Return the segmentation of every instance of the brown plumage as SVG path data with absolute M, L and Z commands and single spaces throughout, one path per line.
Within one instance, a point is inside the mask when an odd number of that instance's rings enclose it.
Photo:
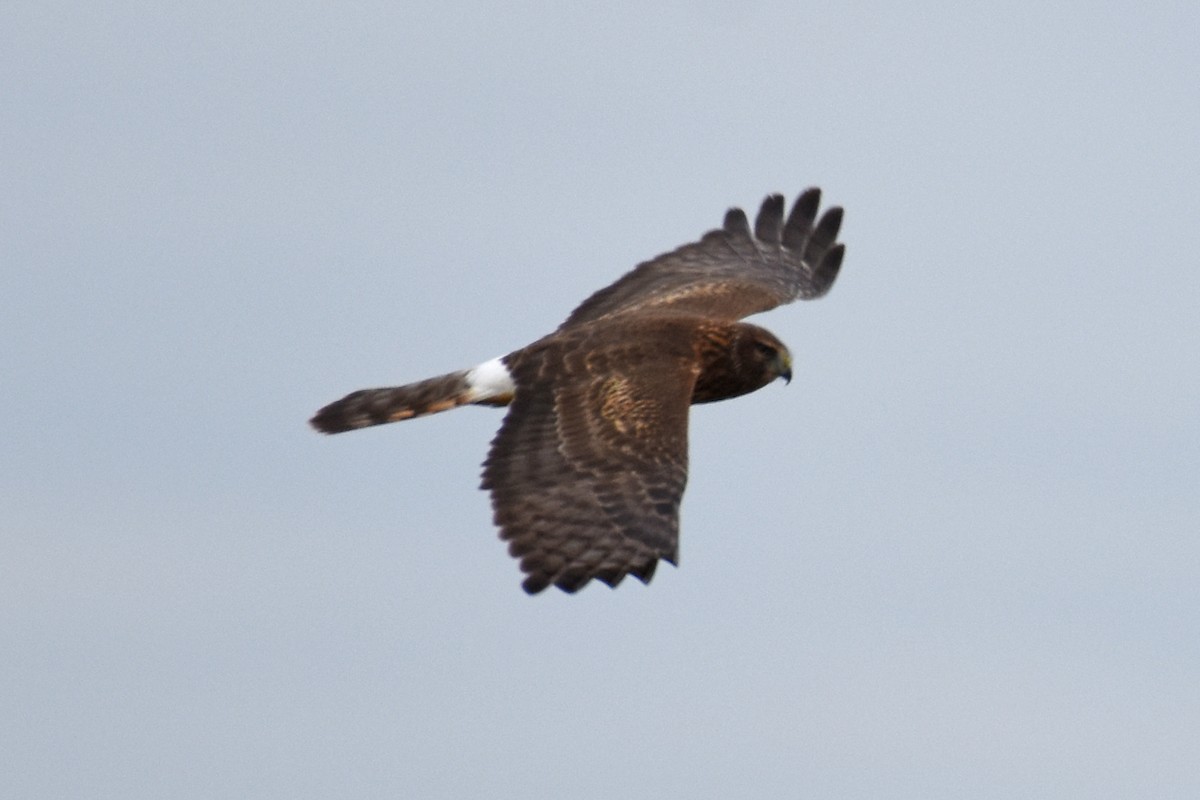
M 504 357 L 475 367 L 399 387 L 357 391 L 321 409 L 310 423 L 320 431 L 334 433 L 433 413 L 465 404 L 510 405 L 484 465 L 482 488 L 490 490 L 496 525 L 526 574 L 524 589 L 533 594 L 551 585 L 572 593 L 594 578 L 615 587 L 628 573 L 648 583 L 659 560 L 678 561 L 678 511 L 687 478 L 687 421 L 689 405 L 731 398 L 757 390 L 779 377 L 791 379 L 791 358 L 785 346 L 768 330 L 737 320 L 796 299 L 812 299 L 826 293 L 838 274 L 845 248 L 835 242 L 843 212 L 832 207 L 817 221 L 820 191 L 811 188 L 799 196 L 785 222 L 783 196 L 771 195 L 762 204 L 753 232 L 743 211 L 731 208 L 721 229 L 643 264 L 585 300 L 555 332 Z

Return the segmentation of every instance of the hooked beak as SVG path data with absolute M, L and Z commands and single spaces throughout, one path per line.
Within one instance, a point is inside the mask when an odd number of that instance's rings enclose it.
M 792 364 L 790 354 L 786 351 L 780 351 L 777 360 L 777 374 L 785 380 L 785 384 L 790 384 L 792 377 Z

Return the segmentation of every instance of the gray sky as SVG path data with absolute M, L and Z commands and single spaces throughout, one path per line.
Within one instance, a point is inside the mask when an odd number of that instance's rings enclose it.
M 1200 189 L 1200 13 L 1194 3 L 942 5 L 745 3 L 553 4 L 57 4 L 43 1 L 0 6 L 0 414 L 9 421 L 0 459 L 0 796 L 51 798 L 601 797 L 1192 798 L 1200 791 Z M 652 583 L 527 597 L 495 531 L 477 473 L 501 412 L 476 408 L 334 438 L 316 436 L 304 422 L 317 407 L 355 388 L 415 380 L 503 354 L 554 328 L 578 301 L 636 264 L 718 225 L 726 208 L 812 185 L 846 208 L 847 261 L 831 294 L 759 318 L 795 351 L 796 381 L 695 411 L 680 568 L 663 567 Z

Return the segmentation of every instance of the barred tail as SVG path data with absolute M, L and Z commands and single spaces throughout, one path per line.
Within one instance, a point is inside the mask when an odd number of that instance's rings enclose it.
M 358 390 L 320 409 L 309 423 L 318 431 L 332 434 L 397 421 L 448 410 L 465 404 L 506 405 L 511 401 L 513 390 L 507 370 L 499 358 L 470 370 L 463 370 L 397 387 Z

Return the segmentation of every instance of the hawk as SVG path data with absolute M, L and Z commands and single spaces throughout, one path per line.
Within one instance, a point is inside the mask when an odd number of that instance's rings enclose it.
M 736 397 L 760 389 L 778 378 L 791 382 L 792 358 L 787 348 L 769 331 L 740 319 L 791 301 L 821 297 L 831 288 L 842 262 L 845 247 L 836 241 L 842 218 L 842 208 L 831 207 L 818 218 L 820 190 L 812 187 L 798 196 L 786 218 L 784 197 L 770 194 L 763 202 L 752 229 L 742 209 L 730 208 L 720 229 L 644 263 L 589 297 L 553 332 L 527 346 L 474 367 L 401 386 L 356 391 L 316 412 L 310 424 L 319 431 L 332 434 L 434 413 L 469 404 L 509 407 L 483 466 L 482 487 L 490 492 L 496 526 L 525 575 L 523 589 L 533 595 L 552 585 L 572 594 L 594 578 L 615 588 L 629 574 L 648 584 L 660 559 L 677 564 L 679 509 L 687 478 L 688 406 Z

